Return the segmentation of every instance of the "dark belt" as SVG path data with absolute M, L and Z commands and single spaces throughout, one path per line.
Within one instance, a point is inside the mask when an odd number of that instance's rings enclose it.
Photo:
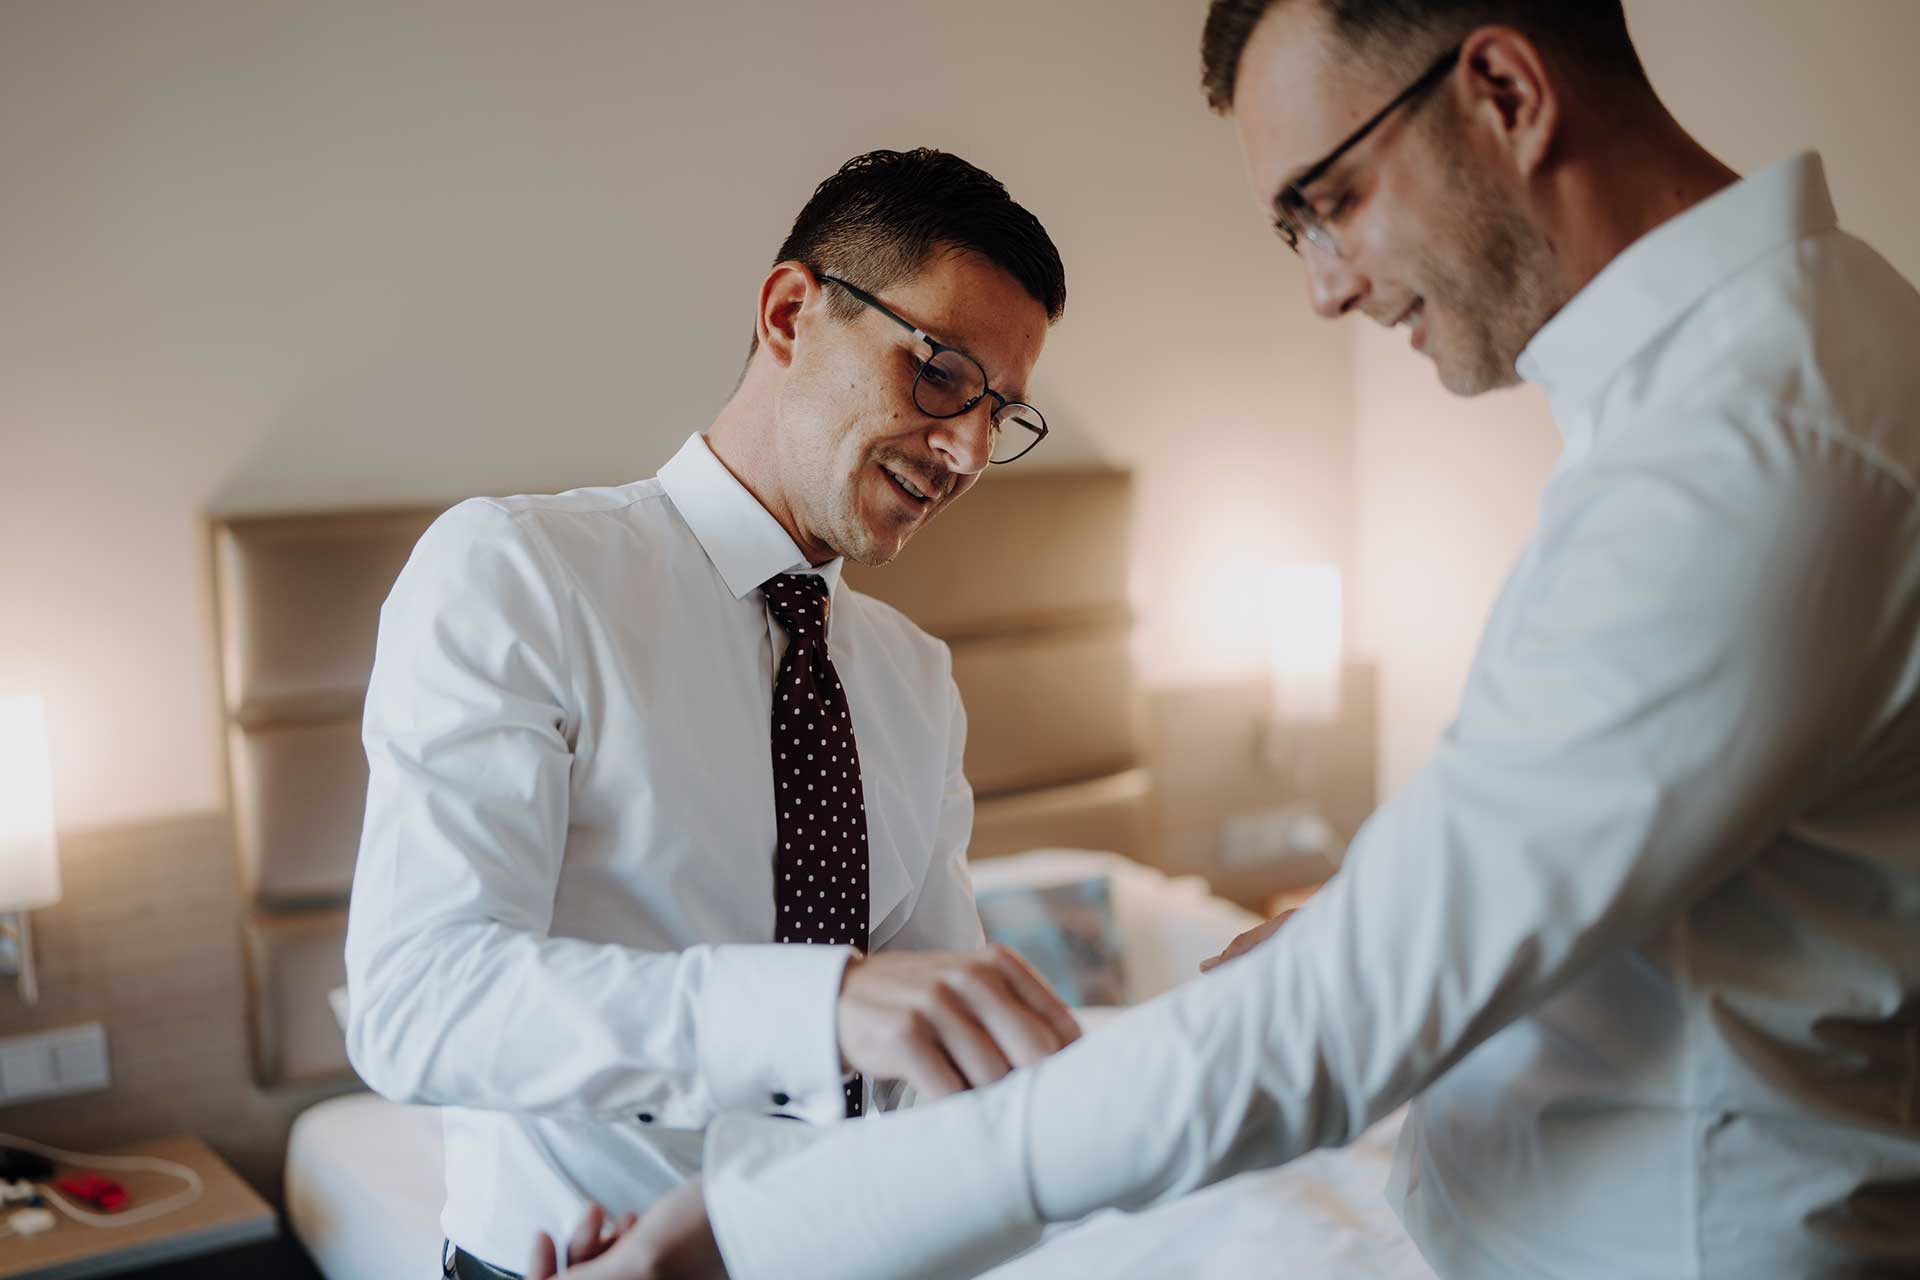
M 452 1277 L 458 1280 L 523 1280 L 521 1273 L 512 1272 L 493 1266 L 456 1247 L 452 1247 L 450 1251 L 443 1244 L 443 1277 Z

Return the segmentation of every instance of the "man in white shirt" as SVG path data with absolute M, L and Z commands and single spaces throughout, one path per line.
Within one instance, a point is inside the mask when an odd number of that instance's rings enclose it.
M 588 1200 L 641 1209 L 699 1169 L 703 1127 L 730 1110 L 831 1122 L 873 1105 L 876 1079 L 938 1096 L 994 1081 L 1077 1037 L 1071 1014 L 1027 967 L 984 942 L 964 862 L 973 802 L 962 768 L 965 724 L 946 646 L 839 580 L 843 557 L 880 565 L 994 463 L 1014 460 L 1046 434 L 1024 391 L 1065 294 L 1063 266 L 1043 227 L 987 173 L 940 151 L 874 152 L 843 165 L 809 200 L 759 289 L 754 345 L 740 386 L 706 433 L 693 435 L 657 478 L 614 488 L 460 503 L 426 532 L 384 606 L 363 731 L 372 778 L 348 926 L 349 1056 L 364 1080 L 388 1097 L 444 1107 L 448 1274 L 498 1276 L 533 1233 L 573 1221 Z
M 1202 48 L 1211 103 L 1236 118 L 1259 201 L 1304 260 L 1316 310 L 1405 326 L 1449 388 L 1465 395 L 1525 378 L 1547 389 L 1566 448 L 1542 495 L 1538 527 L 1492 612 L 1457 715 L 1425 769 L 1359 832 L 1341 874 L 1284 925 L 1241 940 L 1214 972 L 994 1088 L 728 1165 L 667 1200 L 580 1276 L 719 1275 L 715 1244 L 732 1276 L 969 1276 L 1033 1241 L 1041 1227 L 1113 1206 L 1136 1210 L 1242 1171 L 1345 1142 L 1411 1099 L 1390 1197 L 1431 1266 L 1445 1278 L 1848 1277 L 1920 1271 L 1920 337 L 1920 295 L 1869 247 L 1839 230 L 1818 157 L 1803 154 L 1741 181 L 1664 111 L 1639 69 L 1618 0 L 1214 0 Z M 854 1176 L 890 1186 L 888 1214 L 860 1219 L 838 1206 Z

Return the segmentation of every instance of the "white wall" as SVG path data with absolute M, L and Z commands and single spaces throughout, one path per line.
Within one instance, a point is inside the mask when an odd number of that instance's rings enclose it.
M 1440 392 L 1429 367 L 1393 335 L 1356 329 L 1353 348 L 1356 606 L 1359 643 L 1382 667 L 1381 788 L 1390 795 L 1418 769 L 1452 714 L 1482 620 L 1533 522 L 1534 500 L 1560 445 L 1540 393 L 1526 388 L 1467 402 Z M 1843 226 L 1877 246 L 1910 279 L 1920 280 L 1920 166 L 1914 162 L 1920 91 L 1911 60 L 1920 43 L 1920 4 L 1910 0 L 1627 0 L 1630 22 L 1655 84 L 1675 114 L 1728 163 L 1746 173 L 1808 146 L 1822 151 Z
M 1557 439 L 1534 392 L 1452 402 L 1395 339 L 1312 319 L 1295 269 L 1249 207 L 1230 126 L 1205 113 L 1195 72 L 1203 0 L 832 0 L 820 3 L 461 3 L 13 0 L 0 10 L 0 689 L 48 693 L 61 824 L 100 825 L 222 806 L 210 607 L 199 520 L 209 507 L 306 507 L 615 481 L 648 474 L 720 404 L 739 368 L 758 276 L 813 183 L 845 157 L 873 146 L 944 145 L 990 168 L 1047 222 L 1067 257 L 1072 298 L 1035 387 L 1060 431 L 1048 454 L 1134 466 L 1144 492 L 1135 559 L 1147 671 L 1160 684 L 1248 674 L 1259 657 L 1245 575 L 1275 558 L 1330 558 L 1354 571 L 1356 641 L 1382 664 L 1382 781 L 1403 782 L 1445 724 L 1485 609 L 1525 531 Z M 1755 167 L 1804 144 L 1824 150 L 1844 221 L 1920 277 L 1920 169 L 1910 159 L 1920 97 L 1908 56 L 1920 43 L 1920 5 L 1910 0 L 1628 0 L 1654 79 L 1681 117 L 1737 167 Z
M 222 806 L 210 598 L 199 519 L 207 509 L 314 507 L 623 481 L 651 473 L 729 392 L 743 356 L 757 280 L 812 185 L 849 155 L 877 146 L 942 145 L 991 169 L 1047 223 L 1068 261 L 1071 299 L 1034 388 L 1057 430 L 1052 461 L 1102 459 L 1137 468 L 1144 496 L 1136 555 L 1147 669 L 1163 683 L 1245 672 L 1258 657 L 1258 635 L 1233 625 L 1243 575 L 1267 558 L 1347 558 L 1351 476 L 1346 335 L 1307 316 L 1297 275 L 1250 207 L 1230 126 L 1207 114 L 1196 81 L 1202 0 L 834 0 L 830 3 L 457 3 L 15 0 L 0 9 L 0 689 L 48 694 L 60 824 L 90 826 Z

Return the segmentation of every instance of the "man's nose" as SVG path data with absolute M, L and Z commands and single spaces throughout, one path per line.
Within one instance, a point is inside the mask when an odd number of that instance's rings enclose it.
M 1324 319 L 1337 319 L 1362 305 L 1371 289 L 1367 276 L 1350 262 L 1310 242 L 1304 246 L 1302 258 L 1306 268 L 1309 297 L 1313 310 Z
M 993 444 L 992 417 L 994 406 L 990 398 L 984 398 L 981 402 L 965 413 L 953 418 L 937 420 L 929 435 L 930 445 L 949 470 L 957 474 L 970 475 L 984 471 L 990 462 Z

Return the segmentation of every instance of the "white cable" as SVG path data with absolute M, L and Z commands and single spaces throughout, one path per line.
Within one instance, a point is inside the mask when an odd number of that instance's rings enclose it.
M 17 1147 L 76 1167 L 123 1171 L 156 1172 L 183 1180 L 187 1184 L 186 1189 L 158 1202 L 110 1215 L 94 1213 L 74 1205 L 50 1185 L 41 1186 L 42 1192 L 51 1203 L 76 1222 L 103 1228 L 123 1227 L 150 1220 L 185 1207 L 201 1196 L 204 1185 L 199 1175 L 190 1167 L 160 1158 L 137 1156 L 93 1156 L 65 1151 L 0 1132 L 0 1144 Z

